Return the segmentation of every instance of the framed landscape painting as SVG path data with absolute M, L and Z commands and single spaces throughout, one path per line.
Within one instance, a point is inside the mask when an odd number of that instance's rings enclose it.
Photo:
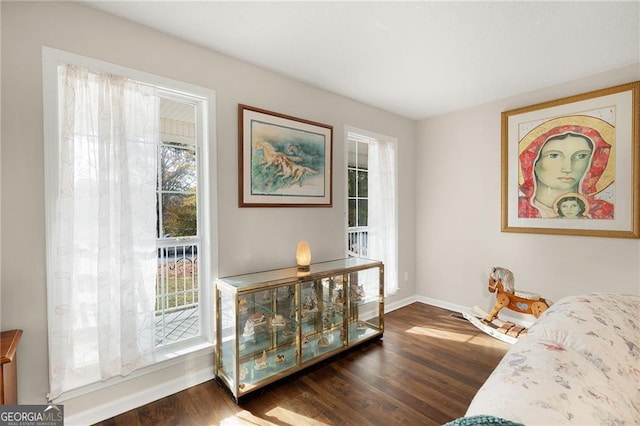
M 332 207 L 332 146 L 333 130 L 332 126 L 240 104 L 238 108 L 239 138 L 239 207 Z
M 502 232 L 514 232 L 626 238 L 640 238 L 640 82 L 635 82 L 508 111 L 502 113 Z

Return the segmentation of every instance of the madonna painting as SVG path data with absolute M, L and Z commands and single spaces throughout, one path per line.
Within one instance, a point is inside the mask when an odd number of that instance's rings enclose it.
M 503 231 L 638 238 L 639 227 L 638 212 L 638 181 L 639 129 L 633 123 L 638 121 L 639 82 L 625 85 L 503 113 L 502 167 L 503 185 L 502 201 L 503 207 Z
M 579 200 L 590 208 L 577 218 L 613 219 L 615 211 L 615 133 L 613 125 L 598 118 L 578 115 L 553 119 L 538 126 L 526 135 L 519 143 L 519 191 L 518 218 L 567 218 L 559 213 L 557 204 L 570 193 L 577 194 Z

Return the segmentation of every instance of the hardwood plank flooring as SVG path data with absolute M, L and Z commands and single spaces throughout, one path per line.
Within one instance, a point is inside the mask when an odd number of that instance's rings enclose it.
M 330 425 L 440 425 L 463 415 L 472 398 L 510 346 L 483 333 L 465 320 L 444 309 L 420 303 L 414 303 L 385 315 L 385 333 L 382 339 L 364 345 L 256 393 L 238 406 L 223 386 L 213 380 L 191 388 L 99 423 L 98 426 L 141 425 Z

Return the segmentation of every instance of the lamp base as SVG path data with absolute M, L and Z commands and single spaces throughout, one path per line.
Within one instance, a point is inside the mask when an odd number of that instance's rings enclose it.
M 297 270 L 302 272 L 306 272 L 310 271 L 310 265 L 298 265 L 297 268 Z

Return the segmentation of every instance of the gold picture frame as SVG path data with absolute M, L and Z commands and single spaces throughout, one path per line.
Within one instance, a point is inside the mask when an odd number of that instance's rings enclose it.
M 622 238 L 640 238 L 640 80 L 603 89 L 503 112 L 501 118 L 502 131 L 501 152 L 501 231 L 508 232 Z

